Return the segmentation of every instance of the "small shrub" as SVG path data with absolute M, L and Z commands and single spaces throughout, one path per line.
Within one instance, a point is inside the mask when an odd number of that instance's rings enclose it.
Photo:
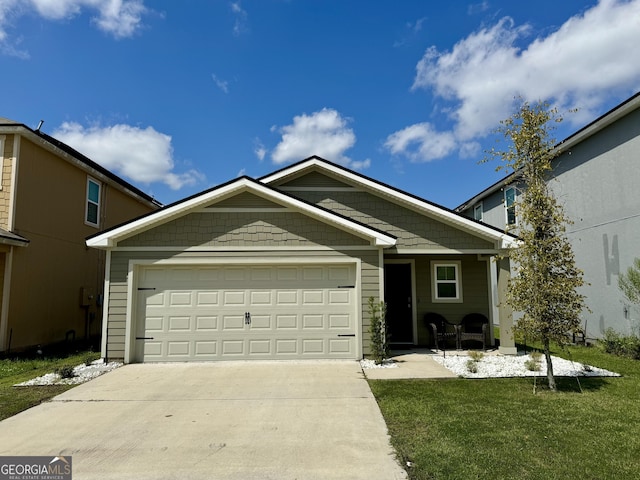
M 530 358 L 525 361 L 524 365 L 527 370 L 530 371 L 536 372 L 541 370 L 541 366 L 542 352 L 534 350 L 530 352 L 529 356 Z
M 371 354 L 376 364 L 381 364 L 388 356 L 388 339 L 386 331 L 386 325 L 385 321 L 386 315 L 386 304 L 383 302 L 376 302 L 374 298 L 370 297 L 368 301 L 368 306 L 370 321 L 370 325 L 369 329 Z
M 539 362 L 532 359 L 529 359 L 524 362 L 525 369 L 526 367 L 528 371 L 539 371 L 541 370 L 541 366 Z
M 614 355 L 632 358 L 637 360 L 640 359 L 640 337 L 633 335 L 628 335 L 628 336 L 619 334 L 612 329 L 608 328 L 599 343 L 602 349 L 606 352 Z
M 96 360 L 99 358 L 97 354 L 93 353 L 92 353 L 88 355 L 87 355 L 84 360 L 84 364 L 87 366 L 91 366 L 95 360 Z
M 531 352 L 530 351 L 529 357 L 535 362 L 540 362 L 542 358 L 542 352 L 535 350 Z
M 469 359 L 466 363 L 466 367 L 469 372 L 472 373 L 476 373 L 478 372 L 478 368 L 477 361 L 472 360 L 474 359 Z
M 72 378 L 76 376 L 76 375 L 74 371 L 74 367 L 70 365 L 66 365 L 60 367 L 55 370 L 55 373 L 59 375 L 61 378 L 66 379 Z
M 484 353 L 479 351 L 469 351 L 469 356 L 473 362 L 479 362 L 484 357 Z

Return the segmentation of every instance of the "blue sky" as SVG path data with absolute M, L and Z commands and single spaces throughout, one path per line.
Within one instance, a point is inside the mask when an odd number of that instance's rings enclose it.
M 0 0 L 0 68 L 4 93 L 0 115 L 35 128 L 44 119 L 42 130 L 72 146 L 166 204 L 244 174 L 258 177 L 315 154 L 452 209 L 503 176 L 491 164 L 478 165 L 495 140 L 491 132 L 512 112 L 514 96 L 547 100 L 569 114 L 555 136 L 562 139 L 640 90 L 640 0 L 556 1 L 517 2 L 502 0 L 478 2 L 299 0 Z

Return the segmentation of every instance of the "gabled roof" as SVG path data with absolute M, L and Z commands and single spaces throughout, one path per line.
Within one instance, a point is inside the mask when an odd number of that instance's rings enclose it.
M 411 208 L 420 213 L 439 219 L 468 232 L 499 242 L 501 248 L 510 248 L 516 240 L 515 236 L 500 229 L 466 217 L 452 210 L 378 181 L 317 156 L 313 156 L 258 179 L 261 183 L 270 184 L 297 176 L 307 171 L 317 169 L 346 180 L 350 183 L 358 185 L 381 196 Z
M 6 131 L 23 135 L 35 143 L 40 145 L 62 157 L 77 164 L 94 175 L 101 176 L 112 181 L 122 189 L 128 193 L 141 199 L 157 207 L 162 206 L 159 202 L 149 195 L 113 173 L 66 144 L 39 130 L 34 130 L 26 125 L 6 118 L 0 117 L 0 131 Z
M 107 248 L 116 246 L 117 242 L 187 214 L 198 210 L 219 200 L 247 191 L 268 199 L 276 203 L 293 209 L 313 218 L 360 237 L 368 238 L 373 245 L 386 247 L 395 245 L 396 239 L 391 235 L 320 207 L 309 203 L 277 190 L 248 177 L 244 176 L 190 197 L 143 216 L 137 219 L 89 237 L 86 242 L 88 246 L 100 248 Z
M 554 146 L 552 153 L 554 157 L 556 157 L 597 133 L 640 107 L 640 91 L 596 119 L 571 135 Z M 520 172 L 513 172 L 497 182 L 493 184 L 455 208 L 455 212 L 460 212 L 468 208 L 507 185 L 512 183 L 519 178 Z

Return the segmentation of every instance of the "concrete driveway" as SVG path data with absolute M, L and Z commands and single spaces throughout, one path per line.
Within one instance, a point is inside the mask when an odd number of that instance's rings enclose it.
M 51 401 L 0 422 L 0 455 L 72 455 L 74 479 L 335 479 L 378 479 L 385 480 L 407 478 L 390 447 L 385 422 L 356 361 L 310 361 L 306 362 L 229 362 L 190 364 L 145 364 L 127 365 L 62 394 Z

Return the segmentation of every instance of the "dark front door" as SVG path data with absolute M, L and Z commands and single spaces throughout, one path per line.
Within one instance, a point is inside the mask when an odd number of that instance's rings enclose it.
M 394 344 L 409 343 L 413 343 L 413 321 L 411 273 L 411 264 L 385 264 L 384 269 L 384 281 L 385 301 L 387 305 L 387 313 L 386 318 L 387 332 L 390 336 L 389 343 Z

